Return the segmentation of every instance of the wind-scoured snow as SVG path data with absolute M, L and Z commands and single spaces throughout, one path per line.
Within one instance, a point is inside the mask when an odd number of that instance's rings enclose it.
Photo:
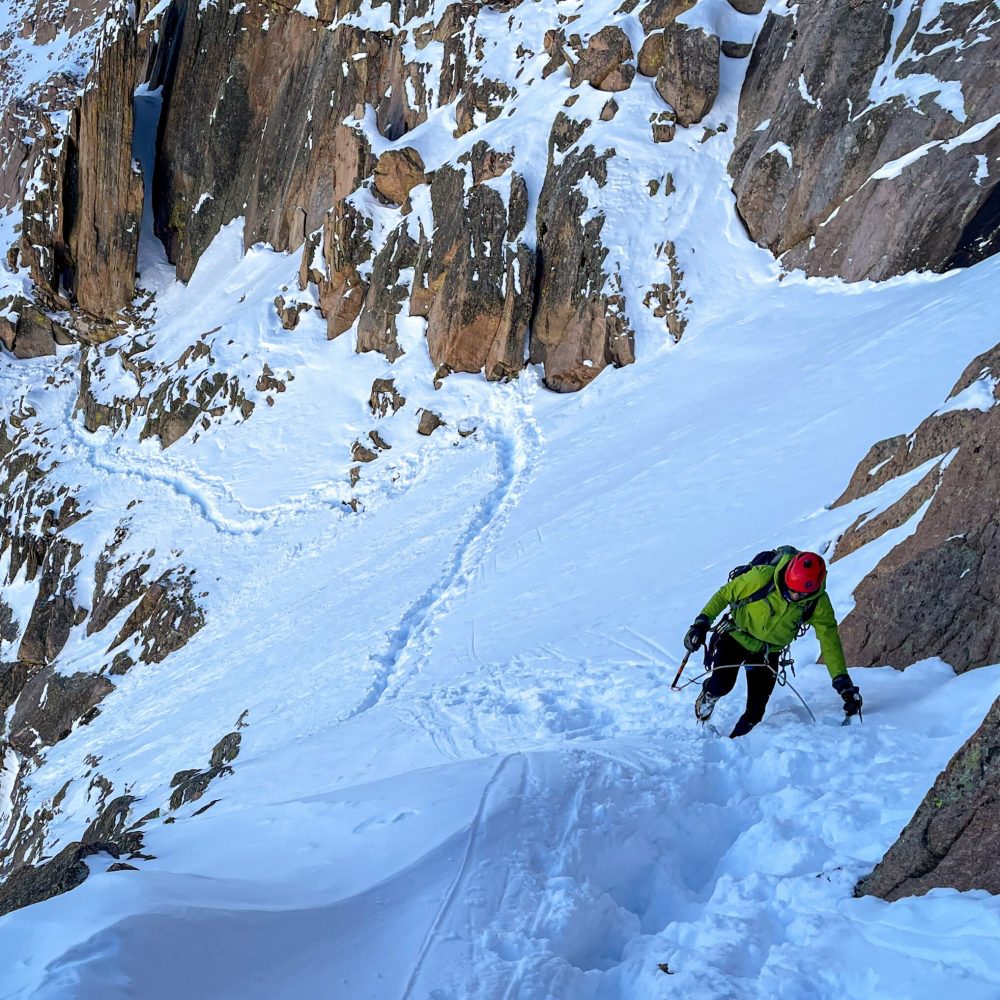
M 856 503 L 828 510 L 874 441 L 910 430 L 941 403 L 972 357 L 995 344 L 1000 260 L 961 272 L 851 285 L 787 275 L 743 234 L 726 173 L 742 69 L 724 66 L 722 97 L 706 125 L 730 127 L 702 144 L 704 128 L 679 129 L 672 145 L 648 142 L 653 85 L 640 79 L 619 101 L 607 187 L 588 192 L 608 213 L 602 237 L 624 280 L 639 360 L 569 397 L 545 392 L 534 369 L 507 386 L 453 374 L 435 392 L 420 319 L 406 321 L 401 360 L 354 354 L 353 333 L 331 341 L 314 310 L 291 332 L 278 325 L 273 298 L 297 292 L 298 258 L 258 246 L 243 255 L 239 220 L 221 231 L 186 286 L 176 283 L 146 216 L 139 261 L 150 326 L 127 341 L 166 365 L 202 336 L 216 369 L 245 381 L 257 406 L 246 421 L 236 411 L 163 451 L 132 428 L 88 434 L 76 409 L 78 353 L 26 362 L 0 357 L 0 417 L 27 412 L 89 515 L 64 532 L 87 549 L 79 594 L 89 594 L 96 551 L 127 515 L 130 551 L 151 553 L 152 574 L 180 563 L 193 570 L 208 624 L 181 650 L 120 677 L 95 720 L 52 748 L 31 780 L 30 801 L 40 808 L 69 782 L 47 842 L 51 854 L 79 836 L 96 811 L 86 760 L 150 811 L 167 803 L 176 771 L 206 766 L 212 746 L 241 722 L 242 753 L 200 800 L 149 822 L 139 871 L 106 873 L 109 857 L 90 858 L 91 878 L 73 892 L 0 918 L 0 996 L 15 998 L 336 997 L 346 1000 L 549 1000 L 897 997 L 991 999 L 1000 992 L 1000 902 L 984 894 L 944 891 L 891 904 L 851 896 L 854 883 L 884 854 L 936 776 L 1000 692 L 997 666 L 957 676 L 941 662 L 853 671 L 865 697 L 865 722 L 847 727 L 812 638 L 797 643 L 795 687 L 816 714 L 815 724 L 792 691 L 778 688 L 763 724 L 740 742 L 724 738 L 741 710 L 742 681 L 706 729 L 693 722 L 693 687 L 671 693 L 685 629 L 734 564 L 780 542 L 827 551 L 859 515 L 891 506 L 927 469 L 916 470 Z M 536 200 L 546 158 L 547 118 L 569 90 L 553 75 L 537 108 L 487 125 L 493 148 L 512 148 Z M 692 298 L 688 331 L 676 346 L 640 294 L 666 272 L 655 246 L 672 239 Z M 921 510 L 907 523 L 832 565 L 829 592 L 841 617 L 852 608 L 854 586 L 918 523 Z M 127 611 L 92 638 L 76 629 L 58 663 L 63 672 L 99 670 Z M 402 141 L 420 150 L 430 170 L 457 154 L 445 108 Z M 119 353 L 103 354 L 92 390 L 104 400 L 138 391 Z M 350 489 L 351 442 L 375 427 L 390 446 Z M 373 379 L 393 376 L 407 406 L 379 421 L 367 407 Z M 150 161 L 158 95 L 137 94 L 137 157 Z M 35 593 L 22 574 L 2 595 L 23 624 Z M 287 386 L 269 403 L 251 388 L 265 363 Z M 419 407 L 439 412 L 447 424 L 427 440 L 415 433 Z M 583 90 L 577 111 L 596 119 L 607 96 Z M 678 193 L 651 200 L 646 185 L 670 172 Z M 607 11 L 579 5 L 582 32 L 608 22 Z M 551 18 L 554 4 L 540 3 L 523 16 Z M 503 35 L 483 58 L 509 57 Z M 355 15 L 359 22 L 387 17 L 385 6 Z M 10 782 L 0 774 L 0 813 Z

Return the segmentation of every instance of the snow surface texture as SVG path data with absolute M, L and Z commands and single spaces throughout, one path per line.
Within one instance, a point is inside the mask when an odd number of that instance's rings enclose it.
M 139 872 L 106 873 L 108 858 L 91 859 L 92 876 L 78 890 L 0 919 L 0 996 L 44 998 L 193 997 L 482 998 L 691 998 L 996 997 L 1000 991 L 1000 902 L 983 894 L 942 891 L 892 904 L 851 898 L 853 883 L 881 857 L 940 770 L 1000 691 L 996 666 L 957 677 L 942 663 L 854 672 L 866 698 L 865 723 L 846 728 L 811 637 L 797 644 L 797 686 L 819 717 L 814 725 L 792 693 L 778 688 L 763 724 L 743 741 L 720 739 L 739 715 L 742 686 L 716 709 L 715 730 L 694 725 L 691 695 L 669 691 L 684 629 L 736 562 L 782 541 L 825 550 L 860 513 L 892 503 L 908 480 L 839 510 L 826 510 L 874 440 L 908 431 L 940 403 L 971 357 L 994 344 L 1000 262 L 945 276 L 912 276 L 873 287 L 787 276 L 742 233 L 726 174 L 741 70 L 724 59 L 723 91 L 709 123 L 730 128 L 703 145 L 700 126 L 657 148 L 647 140 L 653 87 L 642 80 L 619 99 L 604 238 L 628 283 L 639 362 L 570 397 L 545 393 L 534 370 L 506 387 L 456 374 L 435 393 L 420 321 L 404 325 L 401 361 L 354 354 L 351 334 L 329 343 L 314 311 L 292 333 L 279 328 L 272 300 L 294 286 L 299 260 L 258 246 L 242 257 L 239 222 L 220 233 L 187 287 L 177 284 L 146 224 L 139 285 L 156 294 L 144 357 L 169 365 L 204 330 L 216 367 L 252 384 L 265 362 L 288 385 L 269 407 L 260 393 L 251 419 L 227 418 L 163 451 L 133 428 L 88 434 L 75 413 L 77 353 L 27 363 L 0 359 L 0 417 L 29 412 L 89 515 L 66 532 L 85 545 L 84 581 L 131 499 L 129 548 L 155 552 L 152 574 L 181 562 L 195 570 L 208 624 L 182 651 L 121 677 L 97 719 L 51 749 L 30 784 L 36 808 L 72 782 L 49 834 L 51 853 L 79 835 L 96 810 L 85 758 L 100 756 L 100 772 L 151 809 L 166 804 L 174 772 L 206 764 L 210 748 L 243 717 L 242 754 L 204 798 L 149 824 Z M 653 245 L 673 238 L 692 299 L 690 327 L 678 346 L 639 303 L 652 276 Z M 351 492 L 346 483 L 351 441 L 376 425 L 366 403 L 375 377 L 394 377 L 408 404 L 376 427 L 390 445 Z M 912 521 L 834 565 L 830 594 L 843 617 L 857 582 L 918 523 Z M 99 636 L 74 634 L 59 660 L 62 671 L 97 670 L 127 610 Z M 104 355 L 94 391 L 106 398 L 134 391 L 118 354 Z M 547 125 L 499 123 L 539 171 Z M 678 190 L 665 218 L 645 186 L 670 171 Z M 440 412 L 448 425 L 426 441 L 414 431 L 420 406 Z M 152 134 L 156 95 L 141 93 L 137 153 Z M 22 579 L 3 594 L 23 624 L 34 592 Z M 342 503 L 354 495 L 365 507 L 354 515 Z M 698 19 L 729 6 L 699 4 Z

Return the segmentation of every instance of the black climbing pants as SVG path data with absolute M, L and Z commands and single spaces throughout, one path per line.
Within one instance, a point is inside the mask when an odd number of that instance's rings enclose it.
M 748 650 L 728 633 L 715 633 L 709 648 L 709 663 L 713 670 L 704 683 L 703 688 L 712 697 L 719 698 L 729 694 L 735 685 L 740 666 L 746 664 L 747 686 L 747 701 L 745 711 L 736 724 L 731 736 L 735 737 L 747 734 L 763 717 L 766 706 L 775 686 L 780 651 L 772 651 L 765 657 L 763 653 L 754 653 Z

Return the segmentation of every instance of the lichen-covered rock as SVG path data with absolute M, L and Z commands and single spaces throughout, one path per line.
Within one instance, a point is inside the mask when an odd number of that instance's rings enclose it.
M 534 255 L 521 239 L 527 223 L 528 191 L 521 175 L 511 175 L 506 201 L 495 187 L 483 184 L 466 188 L 467 171 L 444 166 L 436 172 L 430 189 L 435 230 L 422 238 L 410 306 L 411 314 L 427 317 L 427 342 L 433 364 L 455 371 L 484 372 L 489 380 L 512 378 L 523 368 L 534 290 Z
M 638 72 L 648 77 L 655 77 L 663 66 L 665 59 L 665 48 L 664 35 L 662 31 L 656 31 L 648 36 L 640 49 L 638 57 Z
M 729 0 L 730 5 L 737 11 L 743 14 L 750 15 L 755 15 L 761 13 L 767 0 Z
M 592 144 L 581 149 L 574 146 L 583 131 L 582 124 L 561 113 L 554 124 L 549 146 L 549 162 L 538 207 L 537 224 L 539 262 L 537 307 L 530 340 L 530 362 L 543 365 L 545 386 L 558 391 L 575 391 L 590 383 L 607 365 L 620 367 L 634 362 L 634 336 L 628 322 L 618 274 L 605 271 L 607 252 L 600 237 L 605 221 L 603 214 L 588 211 L 589 201 L 580 186 L 582 181 L 601 187 L 607 183 L 607 161 L 614 153 L 609 150 L 599 154 Z M 554 157 L 557 151 L 564 154 L 558 163 Z
M 657 72 L 655 85 L 658 93 L 674 109 L 679 125 L 688 126 L 700 122 L 711 111 L 719 91 L 719 74 L 720 42 L 718 37 L 699 29 L 676 23 L 663 30 L 662 64 Z
M 37 306 L 18 296 L 8 303 L 9 313 L 0 316 L 0 340 L 15 357 L 22 360 L 56 355 L 56 345 L 65 346 L 73 341 L 65 329 Z M 0 301 L 0 309 L 5 304 Z
M 872 873 L 859 881 L 855 895 L 875 895 L 890 901 L 925 893 L 934 888 L 951 888 L 963 891 L 978 889 L 1000 894 L 1000 765 L 1000 701 L 999 697 L 993 704 L 980 727 L 954 756 L 937 780 L 898 839 Z
M 770 12 L 755 45 L 742 92 L 736 141 L 730 164 L 739 211 L 753 239 L 793 267 L 802 267 L 810 274 L 879 280 L 914 269 L 944 270 L 976 261 L 1000 249 L 1000 216 L 996 213 L 997 183 L 979 168 L 1000 156 L 1000 80 L 993 55 L 1000 41 L 1000 19 L 983 17 L 987 3 L 933 5 L 907 0 L 891 5 L 872 2 L 829 3 L 824 0 L 804 0 L 783 16 Z

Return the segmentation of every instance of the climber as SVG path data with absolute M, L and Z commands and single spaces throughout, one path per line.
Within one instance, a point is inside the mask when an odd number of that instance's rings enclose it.
M 748 734 L 762 718 L 779 674 L 781 652 L 810 626 L 814 627 L 834 689 L 843 699 L 846 716 L 859 715 L 863 698 L 848 673 L 833 607 L 825 589 L 826 567 L 822 556 L 785 546 L 776 550 L 760 553 L 748 564 L 734 569 L 728 582 L 713 595 L 686 634 L 683 644 L 690 653 L 703 646 L 717 616 L 728 606 L 730 611 L 714 629 L 706 654 L 706 664 L 710 672 L 695 703 L 696 719 L 705 723 L 711 716 L 717 701 L 733 689 L 741 665 L 745 665 L 747 677 L 747 707 L 730 735 L 734 738 Z

